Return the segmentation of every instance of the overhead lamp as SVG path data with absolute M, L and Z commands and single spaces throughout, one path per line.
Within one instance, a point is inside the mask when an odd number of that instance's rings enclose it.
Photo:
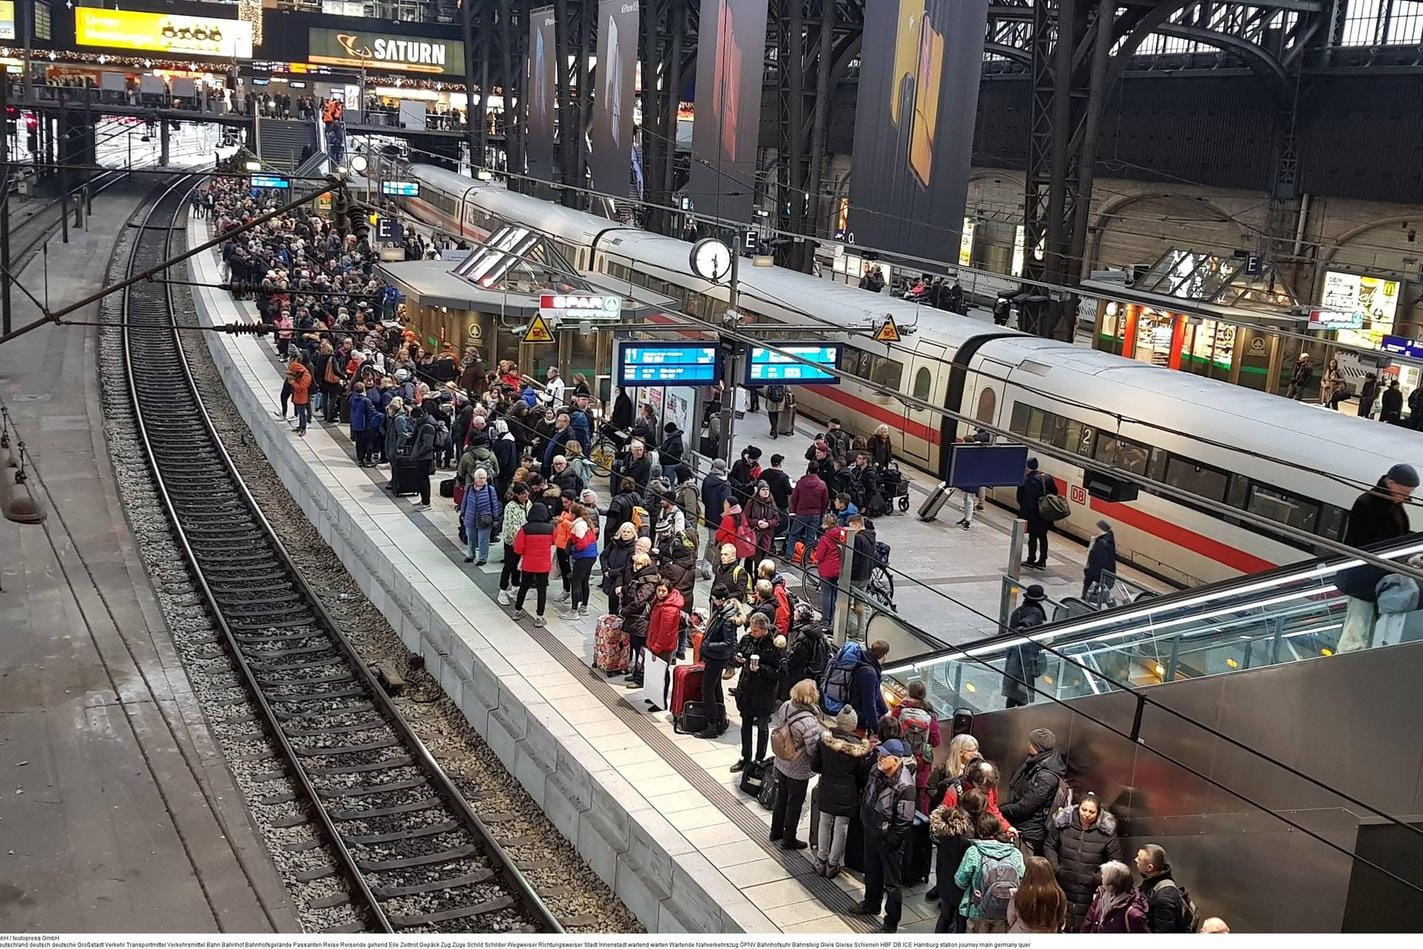
M 364 172 L 367 167 L 367 161 L 365 157 L 361 155 L 355 155 L 350 159 L 349 166 L 351 170 L 359 174 Z
M 478 180 L 487 181 L 492 180 L 493 174 L 487 169 L 480 169 L 476 176 Z
M 248 171 L 261 171 L 261 165 L 259 161 L 247 161 L 244 168 Z

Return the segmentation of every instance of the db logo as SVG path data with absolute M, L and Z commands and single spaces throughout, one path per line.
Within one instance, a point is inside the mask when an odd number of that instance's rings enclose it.
M 1087 504 L 1088 496 L 1086 489 L 1082 486 L 1072 485 L 1070 488 L 1070 499 L 1073 504 L 1078 505 L 1083 505 Z

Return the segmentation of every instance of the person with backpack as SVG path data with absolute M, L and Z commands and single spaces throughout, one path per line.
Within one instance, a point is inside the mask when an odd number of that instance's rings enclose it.
M 590 582 L 592 570 L 599 557 L 598 534 L 595 513 L 591 512 L 581 503 L 574 503 L 570 509 L 572 518 L 568 548 L 570 557 L 572 593 L 568 610 L 560 616 L 563 620 L 571 620 L 587 616 L 590 596 Z
M 462 494 L 460 509 L 467 547 L 465 562 L 481 566 L 488 561 L 490 536 L 496 522 L 502 513 L 502 507 L 494 487 L 490 485 L 486 471 L 475 468 L 471 485 Z
M 1058 494 L 1055 479 L 1039 470 L 1038 458 L 1028 458 L 1024 480 L 1018 487 L 1016 495 L 1020 517 L 1026 521 L 1028 538 L 1028 551 L 1023 566 L 1031 568 L 1045 569 L 1047 565 L 1048 547 L 1048 537 L 1051 521 L 1044 517 L 1040 506 L 1043 497 Z
M 976 790 L 966 790 L 951 803 L 946 802 L 936 807 L 930 814 L 930 834 L 935 846 L 935 869 L 937 897 L 940 901 L 940 914 L 934 930 L 936 934 L 962 934 L 966 928 L 966 920 L 959 914 L 964 892 L 955 881 L 957 872 L 970 843 L 974 839 L 977 817 L 987 807 L 987 799 L 983 792 Z
M 1042 855 L 1053 804 L 1060 806 L 1059 791 L 1065 784 L 1066 765 L 1055 749 L 1056 735 L 1048 728 L 1036 728 L 1028 733 L 1028 756 L 1014 773 L 1009 785 L 1007 802 L 1001 805 L 1002 816 L 1014 827 L 1034 855 Z
M 802 680 L 792 686 L 790 698 L 774 712 L 771 721 L 771 747 L 778 786 L 772 816 L 770 840 L 776 842 L 785 850 L 804 850 L 810 845 L 797 837 L 798 826 L 813 770 L 812 763 L 822 730 L 817 711 L 820 696 L 816 684 L 810 680 Z
M 652 606 L 657 587 L 661 579 L 648 553 L 638 552 L 633 555 L 631 562 L 632 571 L 619 593 L 622 630 L 630 639 L 631 667 L 627 676 L 627 689 L 642 688 L 644 671 L 642 650 L 647 637 Z
M 682 465 L 685 452 L 684 434 L 674 422 L 668 421 L 663 428 L 663 436 L 658 450 L 661 473 L 670 480 L 677 476 L 677 468 Z
M 833 726 L 823 731 L 812 759 L 812 769 L 821 776 L 817 786 L 819 813 L 814 861 L 817 875 L 832 879 L 842 871 L 850 822 L 857 814 L 860 792 L 867 780 L 872 746 L 868 740 L 857 735 L 858 719 L 852 706 L 845 706 L 835 718 Z
M 889 646 L 884 640 L 876 640 L 867 647 L 856 641 L 850 641 L 840 646 L 826 668 L 820 686 L 822 707 L 827 714 L 834 715 L 846 704 L 855 707 L 861 726 L 867 733 L 872 731 L 889 712 L 882 694 L 880 661 L 888 654 Z
M 770 584 L 772 598 L 774 602 L 773 625 L 781 635 L 790 636 L 793 613 L 785 577 L 777 570 L 775 561 L 769 558 L 761 560 L 756 569 L 757 583 L 763 580 Z M 820 669 L 815 675 L 807 676 L 818 682 Z
M 773 440 L 778 438 L 778 433 L 780 414 L 785 406 L 788 394 L 786 387 L 782 384 L 771 384 L 766 388 L 765 393 L 766 410 L 770 427 L 769 437 Z
M 903 854 L 914 822 L 916 792 L 912 761 L 907 748 L 899 738 L 892 738 L 877 746 L 861 800 L 860 813 L 864 833 L 865 893 L 863 901 L 849 911 L 856 915 L 878 915 L 884 903 L 884 933 L 896 933 L 901 915 L 901 882 L 904 866 Z
M 858 513 L 849 519 L 849 528 L 858 530 L 854 537 L 850 582 L 851 595 L 850 606 L 853 615 L 855 628 L 862 637 L 867 617 L 868 590 L 873 570 L 878 564 L 877 550 L 878 542 L 874 523 Z
M 890 711 L 891 716 L 899 720 L 904 734 L 904 740 L 914 758 L 916 767 L 917 809 L 922 814 L 928 814 L 930 809 L 927 789 L 933 760 L 936 756 L 935 750 L 941 745 L 941 735 L 937 712 L 927 698 L 927 691 L 922 679 L 913 679 L 907 687 L 908 696 Z
M 522 577 L 519 568 L 519 557 L 514 545 L 518 532 L 526 521 L 530 505 L 527 486 L 521 483 L 511 485 L 503 511 L 502 541 L 503 555 L 497 599 L 500 606 L 511 605 L 514 592 L 521 583 Z
M 1034 683 L 1046 670 L 1041 648 L 1038 643 L 1028 640 L 1009 649 L 1005 658 L 1002 692 L 1007 709 L 1029 704 L 1034 698 Z M 1032 584 L 1024 591 L 1024 603 L 1014 610 L 1009 619 L 1009 630 L 1023 635 L 1047 622 L 1047 615 L 1043 605 L 1047 599 L 1044 588 L 1039 584 Z
M 777 708 L 776 689 L 784 669 L 785 654 L 776 644 L 774 631 L 764 614 L 753 611 L 747 615 L 747 631 L 741 638 L 733 662 L 740 669 L 736 692 L 736 704 L 741 716 L 741 758 L 731 766 L 731 773 L 739 773 L 749 768 L 757 768 L 765 757 L 769 734 L 769 718 Z M 754 730 L 756 738 L 755 753 L 753 757 L 752 740 Z
M 623 575 L 628 572 L 638 539 L 636 530 L 630 522 L 624 522 L 611 538 L 603 555 L 603 566 L 601 588 L 607 598 L 607 614 L 618 615 L 620 606 L 619 587 Z
M 514 550 L 519 557 L 520 583 L 514 603 L 513 619 L 517 620 L 523 618 L 526 597 L 531 588 L 536 589 L 537 612 L 534 622 L 535 627 L 544 627 L 549 573 L 552 569 L 554 527 L 550 520 L 548 509 L 541 501 L 531 505 L 527 513 L 527 522 L 515 533 Z
M 1101 883 L 1094 895 L 1085 920 L 1079 928 L 1072 928 L 1070 918 L 1068 932 L 1099 933 L 1147 933 L 1151 931 L 1148 924 L 1149 905 L 1145 896 L 1134 886 L 1131 870 L 1124 862 L 1115 860 L 1103 863 L 1099 869 Z
M 725 511 L 725 500 L 733 494 L 733 490 L 727 478 L 727 466 L 725 460 L 718 458 L 712 462 L 710 471 L 702 482 L 700 491 L 703 524 L 707 532 L 707 548 L 705 556 L 709 566 L 714 569 L 721 542 L 715 538 L 719 521 Z
M 702 641 L 701 656 L 704 667 L 701 698 L 707 723 L 703 730 L 696 733 L 699 738 L 714 739 L 726 732 L 727 722 L 722 684 L 723 672 L 730 667 L 737 648 L 737 633 L 743 622 L 739 606 L 727 585 L 716 583 L 711 592 L 711 612 Z
M 1043 854 L 1054 867 L 1056 878 L 1069 899 L 1067 931 L 1074 932 L 1080 931 L 1101 880 L 1098 869 L 1107 861 L 1120 861 L 1124 855 L 1114 816 L 1102 806 L 1096 795 L 1090 793 L 1083 796 L 1076 806 L 1064 807 L 1054 815 L 1047 837 Z
M 695 596 L 697 543 L 694 535 L 685 531 L 674 535 L 658 549 L 659 574 L 680 593 L 684 610 L 690 613 L 695 607 Z M 682 637 L 677 650 L 679 658 L 683 656 L 688 645 L 685 639 L 686 629 L 685 624 L 682 629 Z
M 1007 932 L 1007 914 L 1014 890 L 1019 886 L 1025 868 L 1022 853 L 1002 830 L 999 821 L 985 809 L 975 817 L 974 835 L 954 876 L 954 882 L 963 892 L 958 911 L 966 921 L 968 934 L 981 935 Z
M 801 603 L 795 615 L 795 619 L 788 639 L 789 647 L 786 669 L 778 691 L 778 697 L 783 700 L 788 698 L 792 686 L 803 679 L 821 682 L 832 652 L 832 645 L 829 628 L 816 619 L 813 611 L 806 603 Z
M 438 425 L 430 413 L 418 405 L 411 414 L 414 426 L 408 458 L 416 473 L 416 482 L 419 492 L 419 499 L 415 506 L 415 510 L 429 510 L 431 506 L 430 476 L 437 448 Z
M 1194 904 L 1185 888 L 1175 881 L 1163 847 L 1156 844 L 1147 844 L 1138 849 L 1135 858 L 1135 866 L 1142 879 L 1139 887 L 1149 904 L 1148 924 L 1152 933 L 1190 933 L 1195 930 L 1196 912 Z

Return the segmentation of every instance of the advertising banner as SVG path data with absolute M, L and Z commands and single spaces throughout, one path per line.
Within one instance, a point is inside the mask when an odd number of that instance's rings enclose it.
M 1392 333 L 1396 319 L 1401 287 L 1399 281 L 1383 277 L 1327 270 L 1324 276 L 1319 319 L 1311 312 L 1311 324 L 1323 328 L 1339 328 L 1338 341 L 1352 345 L 1378 347 L 1385 335 Z
M 554 147 L 556 112 L 557 69 L 555 8 L 550 6 L 532 11 L 530 22 L 527 91 L 529 113 L 527 123 L 527 154 L 529 175 L 537 179 L 552 180 L 554 169 Z
M 634 131 L 635 80 L 638 52 L 639 0 L 600 0 L 598 10 L 597 70 L 590 135 L 590 167 L 594 190 L 622 198 L 627 194 L 630 177 Z
M 926 253 L 948 260 L 960 244 L 976 110 L 988 0 L 880 0 L 881 15 L 866 18 L 856 113 L 855 159 L 851 174 L 849 234 L 856 244 L 893 251 Z
M 373 31 L 352 31 L 310 27 L 308 31 L 308 62 L 371 69 L 382 71 L 396 71 L 443 75 L 463 75 L 465 70 L 463 41 L 391 35 Z
M 0 40 L 13 40 L 17 38 L 14 0 L 0 0 Z
M 114 50 L 137 50 L 179 55 L 196 55 L 227 58 L 251 59 L 253 48 L 252 24 L 234 19 L 79 7 L 75 11 L 75 40 L 77 45 L 99 47 Z
M 763 66 L 766 42 L 767 3 L 763 0 L 701 0 L 695 87 L 696 91 L 690 183 L 687 190 L 694 211 L 749 223 L 754 199 L 757 145 L 759 138 Z

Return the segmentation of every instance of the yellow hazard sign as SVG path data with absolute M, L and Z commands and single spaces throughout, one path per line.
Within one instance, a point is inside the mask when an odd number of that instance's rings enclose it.
M 892 315 L 887 313 L 884 322 L 877 328 L 873 340 L 886 343 L 896 343 L 901 341 L 901 334 Z
M 535 315 L 527 328 L 523 337 L 523 343 L 549 343 L 554 342 L 555 338 L 550 326 L 541 313 Z

